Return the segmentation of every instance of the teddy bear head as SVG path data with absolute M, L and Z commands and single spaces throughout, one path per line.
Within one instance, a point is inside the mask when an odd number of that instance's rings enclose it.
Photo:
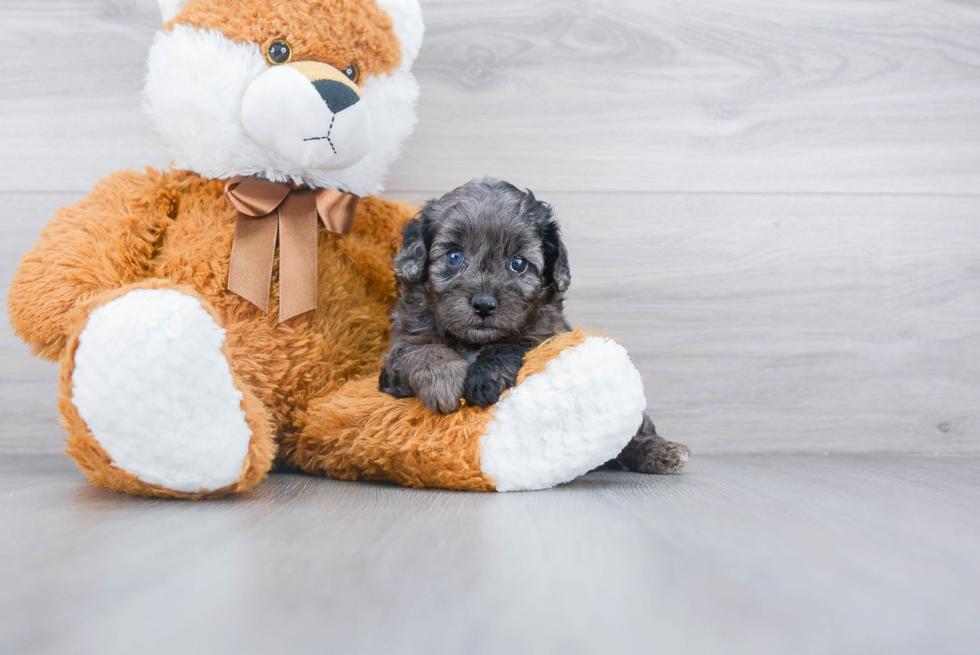
M 410 69 L 421 47 L 424 28 L 418 0 L 159 0 L 165 24 L 150 51 L 143 106 L 178 167 L 209 178 L 225 179 L 238 175 L 256 175 L 269 180 L 344 191 L 362 196 L 380 192 L 387 172 L 414 126 L 418 87 Z

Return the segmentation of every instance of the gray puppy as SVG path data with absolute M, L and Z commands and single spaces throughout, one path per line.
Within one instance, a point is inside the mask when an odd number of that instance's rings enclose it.
M 562 243 L 559 226 L 549 205 L 505 182 L 488 179 L 470 182 L 424 205 L 419 215 L 404 228 L 402 249 L 393 259 L 400 295 L 391 316 L 391 341 L 380 377 L 380 390 L 399 398 L 417 396 L 432 412 L 449 413 L 458 410 L 464 397 L 468 405 L 485 407 L 496 402 L 504 391 L 514 385 L 526 352 L 551 337 L 570 328 L 563 315 L 563 297 L 571 282 L 567 251 Z M 659 438 L 651 420 L 645 414 L 639 432 L 619 456 L 605 466 L 649 473 L 678 472 L 690 456 L 687 447 Z

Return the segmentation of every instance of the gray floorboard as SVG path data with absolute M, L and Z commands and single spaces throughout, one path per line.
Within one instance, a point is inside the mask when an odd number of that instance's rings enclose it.
M 495 653 L 976 653 L 980 642 L 980 459 L 872 455 L 695 457 L 684 474 L 666 478 L 603 471 L 551 491 L 508 495 L 449 493 L 276 474 L 245 498 L 199 504 L 135 499 L 90 486 L 64 456 L 6 456 L 0 459 L 0 651 L 7 653 L 261 653 L 276 652 Z
M 980 453 L 980 225 L 975 198 L 826 197 L 662 194 L 593 194 L 555 193 L 539 195 L 553 204 L 561 220 L 573 268 L 567 307 L 569 320 L 602 330 L 623 341 L 644 378 L 650 411 L 662 432 L 702 453 L 753 452 L 807 452 Z M 0 452 L 57 452 L 64 436 L 57 426 L 57 366 L 34 359 L 6 325 L 0 325 Z M 27 249 L 64 194 L 0 194 L 0 203 L 15 209 L 22 220 L 0 225 L 0 302 L 21 252 Z M 407 198 L 418 203 L 428 196 L 416 192 Z
M 389 196 L 422 200 L 486 172 L 531 188 L 558 207 L 572 256 L 571 320 L 608 328 L 628 346 L 645 378 L 651 407 L 664 433 L 694 446 L 695 458 L 677 478 L 599 472 L 552 491 L 515 495 L 471 495 L 275 474 L 248 497 L 200 504 L 141 500 L 90 486 L 60 450 L 55 365 L 33 359 L 7 326 L 0 326 L 0 655 L 28 653 L 481 653 L 970 654 L 980 653 L 980 226 L 977 199 L 980 188 L 980 6 L 975 2 L 658 1 L 422 0 L 429 33 L 415 70 L 422 89 L 418 128 L 389 176 Z M 19 259 L 51 215 L 115 169 L 166 165 L 168 157 L 139 110 L 146 53 L 160 22 L 156 0 L 0 0 L 0 32 L 7 47 L 0 73 L 0 302 Z M 721 456 L 733 452 L 838 453 Z M 944 456 L 841 454 L 872 451 Z
M 654 0 L 581 1 L 555 0 L 422 0 L 428 35 L 415 69 L 422 87 L 419 127 L 389 180 L 389 190 L 447 189 L 472 176 L 492 173 L 541 190 L 918 193 L 980 193 L 980 126 L 975 109 L 980 102 L 980 7 L 974 2 L 851 0 L 847 2 L 711 0 L 683 3 Z M 0 35 L 7 46 L 0 79 L 0 191 L 85 190 L 101 176 L 119 168 L 164 164 L 169 161 L 139 110 L 146 52 L 160 23 L 156 0 L 5 0 L 0 3 Z
M 830 452 L 980 454 L 980 74 L 980 6 L 975 2 L 851 2 L 707 0 L 695 3 L 636 0 L 590 2 L 559 0 L 422 0 L 428 34 L 415 70 L 422 90 L 418 128 L 390 173 L 387 196 L 421 201 L 486 172 L 510 180 L 556 205 L 573 259 L 569 319 L 599 328 L 624 341 L 646 381 L 649 405 L 662 431 L 703 453 Z M 83 195 L 97 179 L 121 168 L 167 165 L 168 155 L 139 110 L 146 55 L 160 21 L 157 0 L 0 0 L 0 34 L 7 45 L 0 80 L 0 302 L 18 262 L 57 207 Z M 0 325 L 0 452 L 51 453 L 61 449 L 55 402 L 57 367 L 33 359 L 7 326 Z

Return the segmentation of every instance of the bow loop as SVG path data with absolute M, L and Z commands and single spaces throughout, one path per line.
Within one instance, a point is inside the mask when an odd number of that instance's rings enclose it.
M 225 187 L 225 195 L 238 212 L 254 218 L 265 216 L 275 211 L 286 198 L 292 190 L 292 186 L 288 184 L 271 182 L 255 177 L 238 176 L 228 181 Z
M 317 236 L 318 220 L 331 232 L 347 234 L 351 228 L 359 198 L 351 194 L 329 189 L 295 189 L 289 184 L 272 182 L 256 177 L 237 176 L 226 183 L 225 194 L 238 213 L 229 269 L 228 289 L 252 303 L 264 312 L 268 312 L 277 238 L 280 252 L 280 323 L 317 307 L 318 255 Z
M 329 189 L 322 189 L 317 191 L 316 196 L 317 211 L 321 221 L 328 231 L 341 234 L 348 234 L 352 226 L 359 197 L 354 195 Z

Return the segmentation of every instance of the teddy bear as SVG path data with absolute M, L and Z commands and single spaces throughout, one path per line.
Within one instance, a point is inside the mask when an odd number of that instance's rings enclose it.
M 606 337 L 576 329 L 530 351 L 515 387 L 490 408 L 467 407 L 450 414 L 432 413 L 415 398 L 396 399 L 379 391 L 378 379 L 397 290 L 391 261 L 415 209 L 380 197 L 385 175 L 414 126 L 419 89 L 411 71 L 425 31 L 418 0 L 159 0 L 164 22 L 149 54 L 143 107 L 174 161 L 168 171 L 118 172 L 99 182 L 85 198 L 59 211 L 21 263 L 10 287 L 8 309 L 15 330 L 37 356 L 60 362 L 60 408 L 68 453 L 93 483 L 132 495 L 200 499 L 247 493 L 274 467 L 347 480 L 383 480 L 408 486 L 477 491 L 539 490 L 570 481 L 617 455 L 638 429 L 645 403 L 642 381 L 623 347 Z

